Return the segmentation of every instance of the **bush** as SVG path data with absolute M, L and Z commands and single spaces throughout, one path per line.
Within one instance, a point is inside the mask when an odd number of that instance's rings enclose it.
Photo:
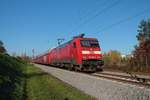
M 18 59 L 5 54 L 0 54 L 0 100 L 12 99 L 19 100 L 22 98 L 23 94 L 23 84 L 24 84 L 22 80 L 23 80 L 23 75 L 24 77 L 23 70 L 26 63 Z

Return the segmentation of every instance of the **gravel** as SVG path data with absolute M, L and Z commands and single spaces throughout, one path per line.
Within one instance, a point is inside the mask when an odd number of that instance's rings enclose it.
M 150 100 L 150 89 L 144 87 L 140 87 L 138 86 L 125 83 L 119 82 L 114 81 L 105 79 L 92 76 L 85 74 L 73 72 L 66 70 L 58 69 L 60 68 L 49 67 L 42 65 L 37 65 L 36 63 L 36 66 L 40 68 L 46 72 L 47 72 L 61 80 L 86 93 L 99 99 L 100 100 Z

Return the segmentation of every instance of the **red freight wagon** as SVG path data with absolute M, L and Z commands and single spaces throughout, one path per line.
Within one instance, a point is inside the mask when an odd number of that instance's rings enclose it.
M 97 39 L 93 38 L 84 38 L 82 33 L 82 35 L 74 37 L 72 40 L 53 49 L 49 52 L 39 57 L 35 58 L 35 61 L 38 63 L 54 65 L 59 65 L 61 67 L 65 67 L 69 69 L 73 69 L 83 71 L 90 71 L 94 72 L 100 70 L 102 70 L 102 65 L 103 65 L 101 49 L 99 45 L 99 43 Z M 40 58 L 40 60 L 37 59 Z

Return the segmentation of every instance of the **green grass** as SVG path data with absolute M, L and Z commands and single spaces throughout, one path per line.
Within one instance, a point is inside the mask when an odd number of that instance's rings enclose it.
M 73 87 L 48 74 L 44 72 L 40 69 L 32 65 L 18 59 L 10 56 L 8 55 L 0 54 L 0 100 L 91 100 L 96 99 L 92 97 L 88 95 L 87 95 Z
M 27 69 L 27 88 L 26 86 L 27 90 L 27 100 L 93 100 L 96 98 L 91 98 L 93 97 L 87 95 L 80 91 L 75 88 L 71 87 L 71 86 L 66 84 L 52 76 L 46 73 L 45 73 L 39 69 L 32 66 L 29 66 Z

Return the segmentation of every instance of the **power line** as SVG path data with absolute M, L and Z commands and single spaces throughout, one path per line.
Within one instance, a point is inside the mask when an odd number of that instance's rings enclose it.
M 135 14 L 135 15 L 128 17 L 117 22 L 107 26 L 103 28 L 97 32 L 94 33 L 99 33 L 100 32 L 111 28 L 119 25 L 120 24 L 135 18 L 140 16 L 145 13 L 150 11 L 150 8 L 146 9 L 140 12 Z
M 91 20 L 92 22 L 92 18 L 93 19 L 106 11 L 110 9 L 114 6 L 119 3 L 120 0 L 119 0 L 115 1 L 115 2 L 111 4 L 107 7 L 99 11 L 98 13 L 86 20 L 82 23 L 77 26 L 73 31 L 76 30 L 82 26 L 90 22 Z
M 105 8 L 101 10 L 96 14 L 83 22 L 84 23 L 79 24 L 76 28 L 72 30 L 72 32 L 76 30 L 82 26 L 90 22 L 91 21 L 93 21 L 91 20 L 103 13 L 112 8 L 120 2 L 120 0 L 118 0 L 114 2 Z
M 90 11 L 89 11 L 82 16 L 81 15 L 81 20 L 85 18 L 86 16 L 90 16 L 89 15 L 97 10 L 97 6 L 98 7 L 102 5 L 103 6 L 109 1 L 105 0 L 102 4 L 99 5 L 97 2 L 98 5 L 96 5 L 96 9 L 90 9 Z M 101 2 L 100 0 L 98 1 Z

